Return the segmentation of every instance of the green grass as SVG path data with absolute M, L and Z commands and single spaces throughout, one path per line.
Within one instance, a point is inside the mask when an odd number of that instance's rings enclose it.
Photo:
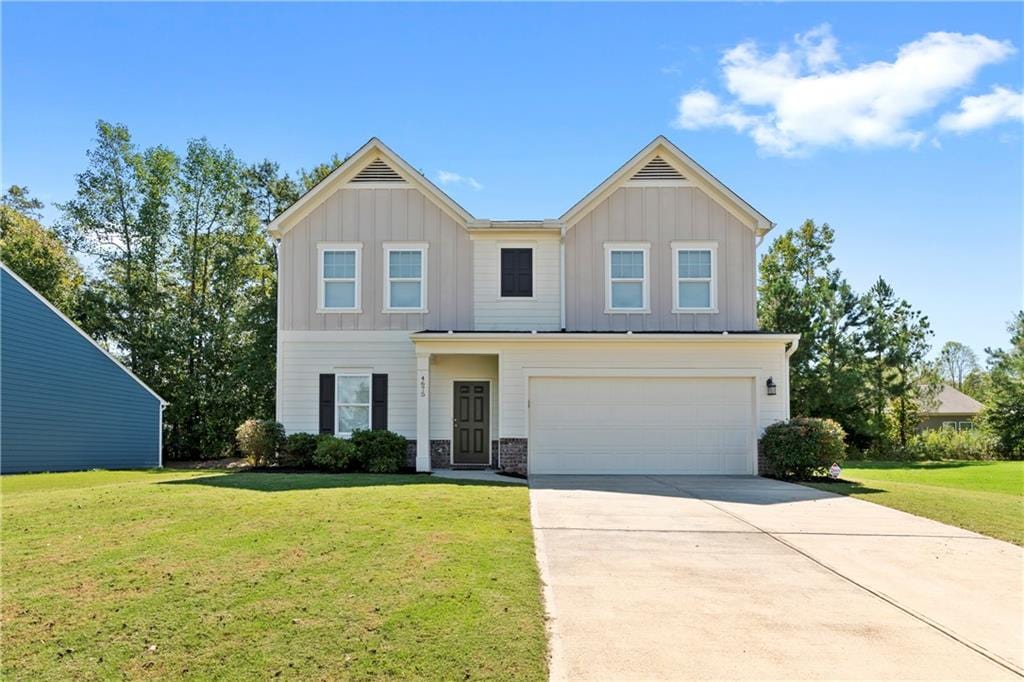
M 1016 461 L 985 462 L 973 461 L 911 462 L 876 462 L 861 461 L 846 463 L 841 478 L 854 483 L 809 483 L 812 487 L 859 498 L 960 527 L 1024 546 L 1024 462 Z
M 265 679 L 277 676 L 294 679 L 545 679 L 547 671 L 543 610 L 529 517 L 527 489 L 523 486 L 447 481 L 421 476 L 226 473 L 203 471 L 136 471 L 7 476 L 2 479 L 2 679 L 107 679 L 112 678 Z

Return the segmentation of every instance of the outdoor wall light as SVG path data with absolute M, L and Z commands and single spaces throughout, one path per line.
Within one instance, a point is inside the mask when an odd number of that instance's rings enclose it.
M 771 396 L 776 395 L 777 391 L 777 386 L 773 379 L 773 377 L 769 377 L 766 383 L 767 395 Z

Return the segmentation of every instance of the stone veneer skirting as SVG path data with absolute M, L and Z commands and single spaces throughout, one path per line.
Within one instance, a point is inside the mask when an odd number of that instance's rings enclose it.
M 499 442 L 500 466 L 502 470 L 513 472 L 523 475 L 527 475 L 528 447 L 528 439 L 524 438 L 501 438 Z
M 491 441 L 491 459 L 490 466 L 496 469 L 501 468 L 526 474 L 526 439 L 505 439 Z M 451 444 L 449 440 L 431 440 L 431 469 L 446 469 L 451 468 L 450 450 Z M 414 470 L 416 466 L 417 440 L 407 438 L 406 467 Z M 499 460 L 503 463 L 504 467 L 499 467 Z M 506 449 L 502 451 L 502 443 Z

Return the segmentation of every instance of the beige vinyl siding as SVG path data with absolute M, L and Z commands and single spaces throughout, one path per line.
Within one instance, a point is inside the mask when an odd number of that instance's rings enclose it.
M 473 236 L 474 286 L 474 330 L 525 331 L 551 331 L 560 329 L 560 242 L 557 234 L 522 240 Z M 502 247 L 512 248 L 533 247 L 533 299 L 500 298 L 500 251 Z
M 629 377 L 629 370 L 636 370 L 640 373 L 659 370 L 708 370 L 710 377 L 718 370 L 748 370 L 759 377 L 757 389 L 760 393 L 758 428 L 762 429 L 770 424 L 788 417 L 789 392 L 788 369 L 783 342 L 678 343 L 654 342 L 646 343 L 636 339 L 625 343 L 510 343 L 503 345 L 500 357 L 500 437 L 527 437 L 527 375 L 534 371 L 593 369 L 596 377 L 613 372 Z M 767 396 L 764 383 L 770 375 L 778 385 L 777 396 Z
M 621 187 L 568 230 L 566 236 L 566 324 L 569 331 L 749 331 L 757 328 L 755 302 L 755 238 L 753 232 L 697 187 Z M 673 241 L 717 241 L 717 313 L 673 313 Z M 649 289 L 651 313 L 605 313 L 606 293 L 605 242 L 650 242 Z
M 472 245 L 467 230 L 418 190 L 405 186 L 401 188 L 342 188 L 326 199 L 283 236 L 279 248 L 280 295 L 279 326 L 280 330 L 377 330 L 470 329 L 473 322 L 472 269 Z M 317 244 L 324 242 L 362 242 L 361 309 L 360 313 L 317 313 L 319 278 Z M 426 295 L 427 313 L 384 313 L 384 242 L 428 242 L 426 269 Z
M 281 331 L 278 336 L 279 358 L 277 397 L 277 417 L 289 433 L 300 432 L 318 433 L 319 423 L 319 374 L 324 373 L 355 372 L 388 374 L 388 428 L 413 440 L 416 436 L 416 402 L 415 391 L 416 359 L 413 345 L 406 331 L 371 331 L 359 332 L 329 331 Z
M 498 363 L 497 355 L 437 355 L 432 358 L 430 369 L 430 439 L 451 439 L 453 427 L 452 415 L 454 396 L 452 382 L 466 380 L 490 380 L 490 419 L 491 439 L 497 439 L 499 431 L 499 416 Z

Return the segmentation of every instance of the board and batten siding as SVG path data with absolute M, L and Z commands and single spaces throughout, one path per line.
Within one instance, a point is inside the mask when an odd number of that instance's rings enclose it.
M 533 238 L 497 238 L 486 236 L 473 236 L 474 285 L 474 329 L 486 331 L 557 331 L 560 327 L 560 282 L 559 278 L 560 256 L 560 234 Z M 533 248 L 533 298 L 525 299 L 500 297 L 500 249 L 504 248 Z
M 757 329 L 755 301 L 755 235 L 720 204 L 697 187 L 620 187 L 566 232 L 566 323 L 568 331 L 749 331 Z M 673 313 L 673 241 L 717 241 L 717 313 Z M 650 313 L 606 313 L 606 281 L 605 242 L 650 242 L 649 267 Z
M 0 405 L 0 473 L 158 467 L 160 463 L 161 401 L 8 272 L 0 268 Z
M 472 265 L 472 246 L 468 231 L 418 190 L 406 186 L 401 188 L 342 188 L 330 196 L 284 235 L 279 245 L 279 330 L 375 330 L 470 329 L 473 322 Z M 427 313 L 384 313 L 384 242 L 428 242 L 426 282 Z M 360 313 L 319 313 L 319 274 L 317 244 L 326 242 L 355 242 L 362 243 Z

